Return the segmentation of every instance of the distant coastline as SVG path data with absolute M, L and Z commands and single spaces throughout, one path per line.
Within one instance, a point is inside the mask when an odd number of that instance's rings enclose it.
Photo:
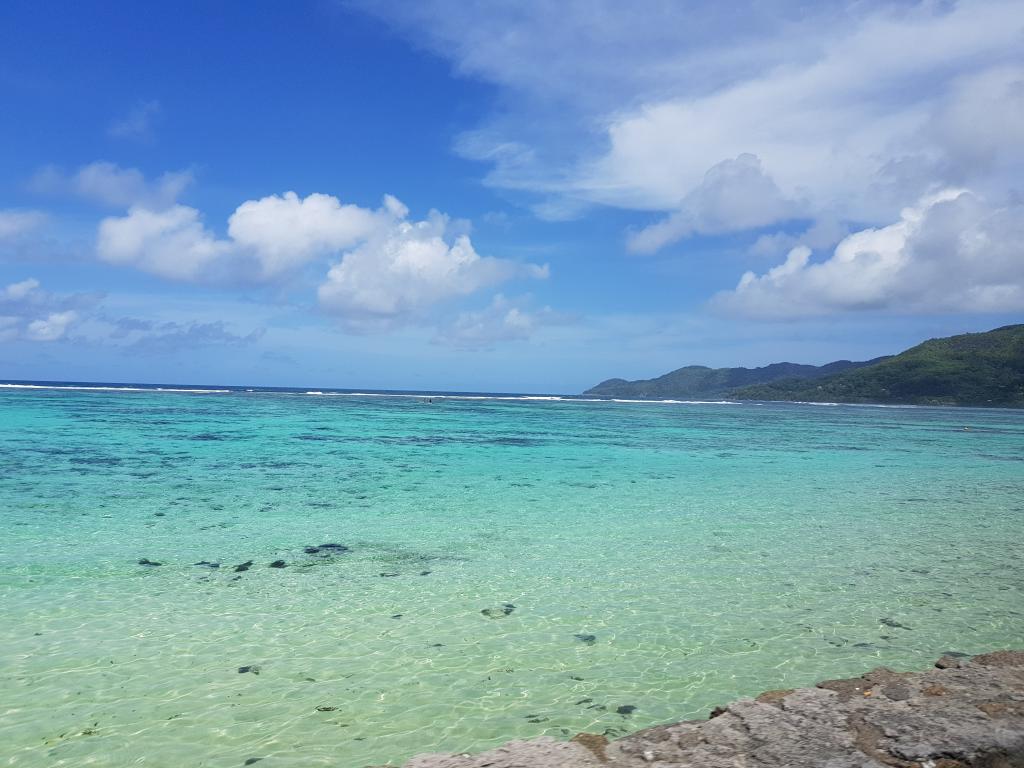
M 687 366 L 653 379 L 639 380 L 609 379 L 585 391 L 583 396 L 630 397 L 641 399 L 688 398 L 722 398 L 741 400 L 861 404 L 996 407 L 1024 408 L 1024 323 L 987 331 L 929 340 L 895 355 L 862 362 L 843 360 L 820 366 L 778 363 L 758 368 L 710 368 L 703 366 Z

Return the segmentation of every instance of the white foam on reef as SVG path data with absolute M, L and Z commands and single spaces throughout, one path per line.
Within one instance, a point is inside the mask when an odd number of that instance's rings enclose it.
M 666 404 L 713 405 L 740 405 L 741 403 L 737 401 L 721 400 L 682 400 L 668 399 L 654 400 L 624 399 L 612 398 L 609 402 L 624 403 Z M 593 400 L 588 400 L 588 402 L 603 402 L 604 400 L 598 399 Z
M 929 406 L 921 406 L 910 404 L 887 404 L 865 403 L 848 403 L 826 402 L 802 401 L 775 401 L 799 405 L 805 405 L 831 407 L 854 407 L 877 408 L 893 408 L 900 409 L 925 408 Z
M 231 393 L 232 390 L 224 389 L 205 389 L 158 387 L 105 386 L 95 385 L 58 385 L 24 384 L 0 383 L 0 387 L 14 389 L 64 390 L 87 391 L 143 392 L 168 392 L 201 394 L 222 393 Z
M 435 401 L 447 400 L 484 401 L 562 402 L 643 404 L 650 405 L 682 404 L 691 405 L 741 405 L 740 401 L 722 400 L 705 400 L 594 398 L 548 395 L 475 395 L 422 393 L 350 392 L 311 390 L 303 391 L 260 391 L 245 389 L 244 394 L 267 395 L 294 395 L 363 398 L 399 398 Z M 200 394 L 242 394 L 242 390 L 220 389 L 207 389 L 176 387 L 145 387 L 98 385 L 65 385 L 0 383 L 0 388 L 21 389 L 127 392 L 166 392 Z M 806 403 L 812 405 L 824 405 L 821 403 Z
M 362 398 L 376 397 L 383 398 L 400 398 L 435 401 L 448 400 L 487 401 L 534 401 L 580 403 L 630 403 L 655 405 L 664 404 L 712 405 L 741 405 L 740 401 L 720 400 L 631 399 L 609 398 L 591 398 L 548 395 L 475 395 L 420 393 L 411 392 L 405 393 L 308 391 L 303 394 L 310 395 Z

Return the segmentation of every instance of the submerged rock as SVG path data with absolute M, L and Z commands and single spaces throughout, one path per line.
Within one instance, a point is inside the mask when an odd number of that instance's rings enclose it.
M 269 568 L 278 568 L 278 569 L 287 567 L 287 563 L 283 560 L 275 560 L 269 564 Z
M 893 628 L 898 628 L 908 630 L 912 629 L 908 626 L 904 625 L 890 618 L 880 618 L 880 623 L 886 626 Z
M 207 561 L 203 560 L 194 564 L 196 566 L 200 566 L 207 567 L 215 569 L 220 567 L 220 563 Z
M 597 639 L 596 635 L 590 634 L 581 634 L 583 633 L 574 635 L 574 637 L 586 645 L 591 646 L 595 644 Z
M 502 607 L 481 609 L 481 614 L 493 619 L 498 618 L 502 618 L 511 614 L 515 610 L 516 606 L 510 603 L 506 603 L 501 606 Z
M 253 560 L 249 560 L 241 564 L 239 564 L 234 567 L 234 572 L 243 572 L 249 570 L 253 564 Z
M 239 667 L 237 671 L 241 674 L 250 673 L 257 675 L 259 675 L 261 670 L 260 666 L 256 665 L 247 665 Z
M 148 566 L 161 566 L 162 562 L 152 561 L 146 558 L 143 558 L 137 561 L 139 565 Z

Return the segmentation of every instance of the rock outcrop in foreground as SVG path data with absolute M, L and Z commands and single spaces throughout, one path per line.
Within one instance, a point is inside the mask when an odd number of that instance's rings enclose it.
M 714 711 L 709 720 L 684 722 L 650 728 L 613 742 L 595 734 L 579 734 L 567 743 L 545 738 L 510 742 L 500 748 L 476 755 L 421 755 L 406 763 L 406 768 L 806 768 L 1024 768 L 1024 651 L 998 651 L 967 660 L 944 657 L 927 673 L 899 673 L 880 667 L 856 679 L 824 681 L 814 688 L 765 692 L 755 699 L 743 699 Z

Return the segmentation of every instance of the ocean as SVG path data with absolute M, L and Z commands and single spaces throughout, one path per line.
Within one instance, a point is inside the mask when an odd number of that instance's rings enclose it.
M 513 738 L 596 732 L 613 737 L 654 724 L 697 717 L 736 697 L 859 674 L 872 667 L 925 668 L 944 652 L 971 654 L 1024 645 L 1024 411 L 728 402 L 620 402 L 550 397 L 375 393 L 247 388 L 6 384 L 0 390 L 0 766 L 244 766 L 395 766 L 417 752 L 480 750 Z

